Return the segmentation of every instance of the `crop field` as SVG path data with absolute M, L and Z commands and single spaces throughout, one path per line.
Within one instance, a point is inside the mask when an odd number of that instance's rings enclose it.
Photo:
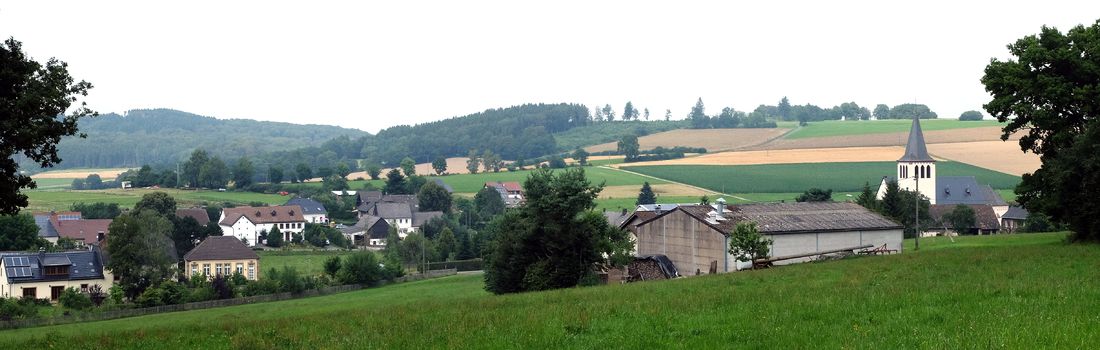
M 866 181 L 875 189 L 883 176 L 892 174 L 895 166 L 895 162 L 851 162 L 849 163 L 819 163 L 719 166 L 696 165 L 623 167 L 623 169 L 668 180 L 705 188 L 725 193 L 798 193 L 814 187 L 843 192 L 859 192 Z M 937 166 L 938 176 L 975 176 L 979 183 L 989 185 L 995 189 L 1004 189 L 1013 188 L 1020 181 L 1019 177 L 956 162 L 938 162 Z
M 761 145 L 744 148 L 746 150 L 810 149 L 817 148 L 857 147 L 888 146 L 904 146 L 909 134 L 909 130 L 896 132 L 800 138 L 783 138 Z M 924 131 L 925 140 L 927 144 L 989 141 L 1000 141 L 1001 127 L 986 126 L 969 128 Z M 1018 139 L 1018 135 L 1013 135 L 1011 139 Z
M 1031 173 L 1040 168 L 1042 164 L 1039 155 L 1032 153 L 1024 153 L 1020 148 L 1018 143 L 1014 141 L 997 141 L 931 144 L 927 145 L 930 153 L 934 156 L 965 163 L 1010 174 L 1019 175 L 1026 173 Z
M 908 132 L 912 124 L 912 119 L 898 120 L 848 121 L 831 121 L 811 122 L 806 126 L 796 129 L 785 137 L 789 139 L 870 134 Z M 997 126 L 1002 126 L 999 122 L 993 120 L 983 121 L 959 121 L 955 119 L 922 119 L 920 123 L 923 131 L 930 131 Z
M 130 169 L 128 168 L 99 168 L 95 169 L 74 169 L 56 170 L 48 171 L 32 175 L 32 178 L 37 179 L 68 179 L 70 180 L 78 178 L 82 179 L 91 174 L 97 174 L 103 179 L 114 179 L 120 174 Z
M 784 128 L 746 129 L 678 129 L 639 137 L 640 150 L 648 150 L 659 146 L 667 148 L 676 146 L 697 147 L 705 148 L 710 152 L 741 148 L 761 144 L 767 141 L 781 136 L 791 130 Z M 613 151 L 618 147 L 615 141 L 584 148 L 590 152 Z
M 881 146 L 879 147 L 858 147 L 803 149 L 746 151 L 737 151 L 710 153 L 690 157 L 657 161 L 629 163 L 622 163 L 614 166 L 621 167 L 627 167 L 661 165 L 737 165 L 818 163 L 894 161 L 904 155 L 904 147 L 894 146 Z
M 316 275 L 323 274 L 323 265 L 325 261 L 334 256 L 344 257 L 353 253 L 348 251 L 334 250 L 300 251 L 268 251 L 259 251 L 260 258 L 261 274 L 272 268 L 281 270 L 284 266 L 293 268 L 304 275 Z
M 660 281 L 494 296 L 484 291 L 481 275 L 461 275 L 312 298 L 171 313 L 107 321 L 4 331 L 0 332 L 0 348 L 168 348 L 255 349 L 288 348 L 813 348 L 1091 348 L 1100 342 L 1100 332 L 1095 332 L 1100 296 L 1100 245 L 1063 243 L 1064 234 L 1013 235 L 956 237 L 954 242 L 944 239 L 921 239 L 921 251 L 914 251 L 909 240 L 903 254 L 793 265 L 769 269 Z
M 110 203 L 116 203 L 124 207 L 131 207 L 139 201 L 144 194 L 159 191 L 168 193 L 175 199 L 180 207 L 188 206 L 205 202 L 215 203 L 230 202 L 240 204 L 247 204 L 251 202 L 261 202 L 269 204 L 283 204 L 290 198 L 274 194 L 266 194 L 247 192 L 222 192 L 201 190 L 191 191 L 184 191 L 173 189 L 135 189 L 129 190 L 113 189 L 111 190 L 77 191 L 26 191 L 30 203 L 27 210 L 36 211 L 61 210 L 68 210 L 71 204 L 80 202 L 89 203 L 99 202 Z

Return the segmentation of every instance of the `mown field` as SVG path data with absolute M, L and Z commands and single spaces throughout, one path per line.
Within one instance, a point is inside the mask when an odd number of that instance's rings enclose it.
M 317 275 L 323 273 L 323 266 L 324 262 L 334 256 L 345 257 L 353 252 L 337 250 L 319 250 L 315 251 L 309 250 L 307 251 L 259 251 L 261 271 L 265 272 L 272 268 L 281 269 L 284 267 L 290 267 L 305 275 Z
M 695 165 L 622 167 L 623 169 L 672 181 L 684 183 L 726 193 L 799 193 L 813 187 L 829 189 L 840 192 L 857 192 L 861 190 L 865 182 L 875 188 L 883 176 L 893 174 L 895 162 L 851 162 L 849 163 L 812 163 L 725 166 Z M 937 162 L 938 176 L 975 176 L 979 184 L 987 184 L 996 189 L 1013 189 L 1019 181 L 1019 177 L 956 162 Z
M 175 199 L 180 207 L 184 207 L 199 204 L 204 202 L 215 203 L 230 202 L 240 204 L 247 204 L 253 202 L 261 202 L 273 205 L 285 203 L 289 198 L 275 194 L 268 194 L 245 192 L 223 192 L 200 190 L 191 190 L 161 189 L 157 190 L 149 189 L 135 189 L 129 190 L 114 189 L 110 190 L 74 191 L 26 191 L 30 204 L 27 210 L 35 211 L 58 210 L 68 210 L 71 204 L 79 202 L 90 203 L 98 202 L 111 203 L 116 203 L 124 207 L 131 207 L 139 201 L 144 194 L 159 191 L 168 193 Z
M 900 132 L 908 132 L 912 124 L 912 119 L 899 120 L 849 121 L 832 121 L 812 122 L 787 134 L 784 138 L 791 139 L 870 134 Z M 921 119 L 921 126 L 923 131 L 930 131 L 980 127 L 1001 126 L 1001 124 L 993 120 L 981 121 L 959 121 L 955 119 Z
M 507 182 L 511 181 L 523 183 L 532 170 L 521 170 L 513 172 L 503 170 L 499 172 L 495 172 L 471 174 L 459 174 L 443 176 L 428 176 L 429 180 L 439 178 L 452 187 L 456 193 L 475 193 L 482 189 L 486 182 L 497 181 Z M 606 182 L 606 186 L 641 185 L 646 181 L 652 183 L 665 183 L 665 181 L 658 180 L 621 172 L 611 169 L 590 166 L 584 168 L 587 178 L 595 184 Z M 382 188 L 385 184 L 383 180 L 367 180 L 365 181 L 349 181 L 349 185 L 354 189 L 362 188 L 368 181 L 378 188 Z M 320 183 L 308 183 L 309 186 L 320 186 Z M 615 162 L 615 159 L 602 162 Z M 564 171 L 564 169 L 558 169 L 557 171 Z
M 921 240 L 922 251 L 888 256 L 856 258 L 710 276 L 501 296 L 486 294 L 480 275 L 462 275 L 306 299 L 156 315 L 117 320 L 0 332 L 0 348 L 189 348 L 222 349 L 319 348 L 879 348 L 1089 348 L 1100 342 L 1100 332 L 1096 332 L 1100 297 L 1100 245 L 1065 245 L 1064 234 L 977 236 Z

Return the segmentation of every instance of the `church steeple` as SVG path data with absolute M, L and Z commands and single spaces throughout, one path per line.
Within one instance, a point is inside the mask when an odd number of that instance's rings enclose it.
M 904 156 L 897 161 L 901 162 L 934 162 L 935 160 L 928 154 L 922 130 L 917 116 L 914 116 L 912 123 L 911 129 L 905 151 Z

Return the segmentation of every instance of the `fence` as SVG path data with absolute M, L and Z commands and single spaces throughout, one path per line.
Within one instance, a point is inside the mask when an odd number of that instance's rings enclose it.
M 428 264 L 429 271 L 436 269 L 440 270 L 445 269 L 454 269 L 458 271 L 473 271 L 482 270 L 483 260 L 481 259 L 471 259 L 469 260 L 464 260 L 440 262 L 432 262 Z
M 367 286 L 355 284 L 328 287 L 308 290 L 295 294 L 290 292 L 244 297 L 152 307 L 81 313 L 74 313 L 69 315 L 51 318 L 38 318 L 7 320 L 0 320 L 0 330 L 65 324 L 81 322 L 98 321 L 180 311 L 197 310 L 239 305 L 277 301 L 326 295 L 363 289 Z M 424 274 L 417 274 L 407 275 L 396 279 L 391 283 L 397 283 L 421 280 L 453 275 L 458 272 L 453 269 L 447 270 L 432 270 Z M 379 285 L 386 285 L 385 281 Z

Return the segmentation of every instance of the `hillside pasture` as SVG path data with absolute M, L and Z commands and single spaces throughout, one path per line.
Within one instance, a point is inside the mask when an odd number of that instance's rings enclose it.
M 883 176 L 893 175 L 895 162 L 846 162 L 844 163 L 817 163 L 720 166 L 716 165 L 672 165 L 623 167 L 622 169 L 724 193 L 799 193 L 813 187 L 833 190 L 839 192 L 859 192 L 866 182 L 876 189 Z M 975 176 L 979 183 L 988 184 L 995 189 L 1013 188 L 1020 181 L 1019 177 L 989 170 L 962 163 L 946 161 L 937 163 L 938 176 Z
M 273 194 L 266 194 L 247 192 L 223 192 L 203 190 L 151 189 L 132 189 L 128 190 L 113 189 L 107 190 L 72 191 L 26 191 L 30 205 L 25 209 L 33 211 L 68 210 L 72 204 L 80 202 L 87 203 L 101 202 L 118 204 L 123 207 L 131 207 L 139 201 L 144 194 L 160 191 L 167 193 L 175 199 L 179 207 L 183 207 L 200 204 L 204 202 L 213 203 L 231 202 L 240 205 L 256 202 L 261 202 L 271 205 L 277 205 L 284 204 L 290 197 Z
M 556 348 L 758 348 L 781 349 L 820 348 L 1092 348 L 1100 339 L 1094 328 L 1100 296 L 1100 245 L 1063 243 L 1065 234 L 1035 234 L 922 239 L 922 251 L 913 251 L 910 239 L 903 254 L 856 258 L 681 279 L 493 296 L 483 290 L 482 275 L 461 275 L 312 298 L 171 313 L 106 321 L 0 331 L 0 348 L 21 349 L 52 348 L 192 348 L 228 349 L 315 348 Z
M 49 190 L 61 190 L 70 188 L 73 181 L 73 179 L 61 178 L 37 178 L 33 180 L 37 186 L 36 190 L 40 190 L 44 191 Z
M 791 139 L 811 138 L 820 137 L 860 135 L 906 132 L 910 130 L 912 123 L 912 119 L 897 119 L 892 120 L 842 121 L 827 121 L 811 122 L 807 125 L 796 129 L 784 138 Z M 922 119 L 920 123 L 923 131 L 931 131 L 988 127 L 1000 127 L 1002 124 L 994 120 L 976 121 L 960 121 L 956 119 Z
M 761 144 L 781 136 L 791 130 L 783 128 L 745 129 L 737 128 L 735 129 L 678 129 L 639 137 L 639 145 L 641 150 L 648 150 L 659 146 L 667 148 L 679 146 L 694 147 L 702 147 L 711 152 L 734 149 L 738 149 Z M 617 149 L 617 142 L 610 142 L 584 148 L 590 152 L 613 151 Z

